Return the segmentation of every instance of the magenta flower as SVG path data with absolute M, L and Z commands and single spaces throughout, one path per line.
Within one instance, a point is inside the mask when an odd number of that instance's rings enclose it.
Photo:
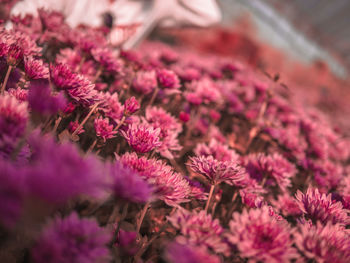
M 238 161 L 240 157 L 234 150 L 229 149 L 227 145 L 221 143 L 214 138 L 210 140 L 209 145 L 202 143 L 197 144 L 196 148 L 194 149 L 194 153 L 198 156 L 208 156 L 212 155 L 214 159 L 218 160 L 219 161 Z
M 139 103 L 134 96 L 132 96 L 125 101 L 124 105 L 125 111 L 125 115 L 130 115 L 136 112 L 140 109 L 140 105 Z
M 217 86 L 213 81 L 208 78 L 204 78 L 200 80 L 193 82 L 189 85 L 189 92 L 186 93 L 186 96 L 187 100 L 193 100 L 193 98 L 197 98 L 202 102 L 206 104 L 213 103 L 220 104 L 222 101 L 222 96 Z
M 162 87 L 166 89 L 178 89 L 180 86 L 180 81 L 177 75 L 173 71 L 165 69 L 161 69 L 157 71 L 157 76 L 158 82 L 160 85 Z
M 236 246 L 240 253 L 240 256 L 246 258 L 251 262 L 270 262 L 275 263 L 284 262 L 288 262 L 292 259 L 297 257 L 296 250 L 292 247 L 293 243 L 291 236 L 291 229 L 285 220 L 277 221 L 275 217 L 271 216 L 269 209 L 265 205 L 261 208 L 248 210 L 244 209 L 241 213 L 236 212 L 233 214 L 233 218 L 230 222 L 230 232 L 226 235 L 229 241 Z
M 156 72 L 154 71 L 138 71 L 132 83 L 132 88 L 135 90 L 144 94 L 148 94 L 152 92 L 156 87 L 157 89 L 157 79 Z
M 67 65 L 60 63 L 59 64 L 50 66 L 50 76 L 51 80 L 55 85 L 58 89 L 65 89 L 63 90 L 70 89 L 77 86 L 77 74 L 75 74 L 69 69 Z
M 19 88 L 14 89 L 10 89 L 8 90 L 8 94 L 9 94 L 17 99 L 18 101 L 23 102 L 27 101 L 28 99 L 28 90 L 24 89 L 22 89 L 18 87 Z
M 163 200 L 166 204 L 170 206 L 174 206 L 179 203 L 188 202 L 191 191 L 191 189 L 187 180 L 183 178 L 181 174 L 173 172 L 172 168 L 163 162 L 159 160 L 153 159 L 148 159 L 145 157 L 138 157 L 136 153 L 127 153 L 120 157 L 120 162 L 126 166 L 137 172 L 154 188 L 154 192 L 159 199 Z
M 150 125 L 146 123 L 141 123 L 139 124 L 135 124 L 129 125 L 128 130 L 126 131 L 121 131 L 121 133 L 128 143 L 136 152 L 141 153 L 146 153 L 162 145 L 159 139 L 160 130 L 159 128 L 155 129 Z
M 7 227 L 11 227 L 15 225 L 20 216 L 22 211 L 22 207 L 26 191 L 25 179 L 24 174 L 21 168 L 17 167 L 13 164 L 7 160 L 3 160 L 0 156 L 0 178 L 1 182 L 0 187 L 0 208 L 2 212 L 0 216 L 0 224 Z
M 21 47 L 16 44 L 11 44 L 8 49 L 7 54 L 7 63 L 10 65 L 14 67 L 18 65 L 17 64 L 23 60 L 23 51 Z
M 186 210 L 179 208 L 173 215 L 168 217 L 169 222 L 178 230 L 179 230 L 181 235 L 177 236 L 176 241 L 182 244 L 188 244 L 193 246 L 197 246 L 203 249 L 209 249 L 215 251 L 215 253 L 221 253 L 228 257 L 230 251 L 228 245 L 224 241 L 222 235 L 224 231 L 220 224 L 218 219 L 213 220 L 211 215 L 207 215 L 205 211 L 195 212 L 190 212 Z
M 49 77 L 49 71 L 47 66 L 43 64 L 43 62 L 42 60 L 38 60 L 31 57 L 30 58 L 26 58 L 24 61 L 24 65 L 26 77 L 29 79 L 48 79 Z
M 334 225 L 330 224 L 323 225 L 318 222 L 316 226 L 312 226 L 304 225 L 300 226 L 300 231 L 294 233 L 296 247 L 305 255 L 305 257 L 316 262 L 320 262 L 327 263 L 325 262 L 343 263 L 350 261 L 350 236 L 348 232 L 342 227 L 338 225 Z
M 207 249 L 202 249 L 199 247 L 188 245 L 181 244 L 176 242 L 173 242 L 167 246 L 167 249 L 165 255 L 166 260 L 170 263 L 199 263 L 203 262 L 210 263 L 219 263 L 221 262 L 219 257 L 214 255 L 209 254 L 206 250 Z
M 302 215 L 302 211 L 299 208 L 298 202 L 288 193 L 284 193 L 283 195 L 279 195 L 277 200 L 273 200 L 272 202 L 275 208 L 279 210 L 283 216 L 287 217 L 289 216 L 293 216 L 298 217 Z
M 16 98 L 8 94 L 0 95 L 0 137 L 7 135 L 13 138 L 17 138 L 23 135 L 25 131 L 27 123 L 28 118 L 28 114 L 27 103 L 18 101 Z
M 190 157 L 191 164 L 188 164 L 193 171 L 204 176 L 208 180 L 211 185 L 216 185 L 222 182 L 225 182 L 229 184 L 233 184 L 238 185 L 244 182 L 246 175 L 245 171 L 235 162 L 225 161 L 219 161 L 213 158 L 213 156 L 202 156 L 198 157 Z
M 66 106 L 66 99 L 63 93 L 61 92 L 55 95 L 52 94 L 49 84 L 47 80 L 32 80 L 29 87 L 28 99 L 29 105 L 32 110 L 44 115 L 56 114 L 59 110 L 63 110 Z
M 98 159 L 93 156 L 81 157 L 75 145 L 68 143 L 56 144 L 52 138 L 44 136 L 40 136 L 36 133 L 31 136 L 29 142 L 33 154 L 30 160 L 30 165 L 26 172 L 26 176 L 31 193 L 36 196 L 48 202 L 56 204 L 61 204 L 69 200 L 77 197 L 81 195 L 86 195 L 94 197 L 98 197 L 106 189 L 106 177 L 103 165 Z
M 284 190 L 291 185 L 290 179 L 295 175 L 296 171 L 295 166 L 288 161 L 278 153 L 275 153 L 271 155 L 267 155 L 260 153 L 258 154 L 251 154 L 245 157 L 244 162 L 244 166 L 251 177 L 259 182 L 266 180 L 265 185 L 277 186 Z
M 114 54 L 112 50 L 108 48 L 95 48 L 91 50 L 91 53 L 94 59 L 107 71 L 111 73 L 116 73 L 121 71 L 121 67 L 122 67 L 121 61 L 118 60 L 116 54 Z
M 104 94 L 104 98 L 102 98 L 102 101 L 101 110 L 104 111 L 106 116 L 109 117 L 117 123 L 122 119 L 124 112 L 124 107 L 119 101 L 118 95 L 117 93 L 113 93 L 112 95 L 108 92 Z
M 109 124 L 109 120 L 110 119 L 106 118 L 99 117 L 94 120 L 94 125 L 96 133 L 97 136 L 102 138 L 105 143 L 106 141 L 106 140 L 114 137 L 117 133 L 117 131 L 114 131 L 114 126 Z
M 343 209 L 342 203 L 333 201 L 331 195 L 322 194 L 316 189 L 309 187 L 305 194 L 298 190 L 296 194 L 296 197 L 299 208 L 305 215 L 309 220 L 310 218 L 314 224 L 318 221 L 324 224 L 329 222 L 333 224 L 337 224 L 337 223 L 346 225 L 350 223 L 350 221 L 347 210 Z
M 86 78 L 81 75 L 76 75 L 74 84 L 71 88 L 67 90 L 67 93 L 75 102 L 84 106 L 90 106 L 95 103 L 100 99 L 96 90 L 95 89 L 95 84 L 92 83 Z
M 116 198 L 124 201 L 138 203 L 145 203 L 151 199 L 152 194 L 152 190 L 149 184 L 142 179 L 137 173 L 129 168 L 121 166 L 123 165 L 118 161 L 114 164 L 110 164 L 110 173 L 113 181 L 112 186 L 113 191 Z
M 68 217 L 64 218 L 57 217 L 48 224 L 43 230 L 39 238 L 31 252 L 33 258 L 36 263 L 45 263 L 43 262 L 60 263 L 64 262 L 71 263 L 75 262 L 96 263 L 110 262 L 110 257 L 107 245 L 110 240 L 110 236 L 104 229 L 100 228 L 95 220 L 91 219 L 80 219 L 76 213 L 72 213 Z

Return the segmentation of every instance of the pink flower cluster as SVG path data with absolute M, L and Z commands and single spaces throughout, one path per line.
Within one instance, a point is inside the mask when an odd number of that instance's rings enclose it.
M 38 15 L 10 17 L 13 27 L 10 31 L 0 24 L 0 232 L 2 239 L 0 249 L 1 262 L 84 262 L 88 263 L 111 262 L 168 262 L 173 263 L 214 262 L 350 262 L 350 149 L 350 141 L 346 136 L 348 131 L 331 117 L 320 100 L 313 105 L 304 106 L 295 87 L 264 74 L 230 56 L 225 57 L 200 53 L 187 47 L 170 46 L 155 42 L 147 42 L 135 50 L 120 50 L 108 44 L 109 28 L 69 27 L 60 13 L 38 10 Z M 2 1 L 7 8 L 11 1 Z

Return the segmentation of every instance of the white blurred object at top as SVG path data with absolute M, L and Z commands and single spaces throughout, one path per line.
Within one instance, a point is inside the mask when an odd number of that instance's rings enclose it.
M 157 26 L 185 26 L 183 25 L 206 27 L 217 23 L 221 21 L 221 13 L 216 0 L 24 0 L 17 3 L 12 10 L 11 14 L 15 15 L 28 13 L 36 15 L 38 7 L 62 12 L 65 16 L 68 24 L 73 27 L 82 24 L 93 26 L 99 26 L 103 24 L 103 14 L 110 13 L 114 19 L 114 23 L 110 38 L 112 44 L 118 45 L 125 40 L 125 36 L 121 36 L 120 27 L 135 26 L 137 27 L 123 44 L 123 48 L 127 49 L 135 46 L 153 30 Z

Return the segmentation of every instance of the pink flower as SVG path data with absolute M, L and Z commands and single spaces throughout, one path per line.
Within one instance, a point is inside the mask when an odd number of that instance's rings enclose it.
M 27 103 L 18 101 L 16 98 L 8 94 L 0 95 L 0 137 L 7 135 L 13 138 L 18 138 L 24 134 L 29 116 L 28 112 Z
M 244 158 L 244 165 L 251 178 L 255 179 L 259 182 L 266 180 L 266 185 L 276 186 L 280 187 L 283 191 L 292 184 L 290 180 L 295 174 L 296 170 L 295 166 L 288 161 L 279 154 L 275 153 L 271 155 L 267 155 L 260 153 L 256 154 L 250 154 Z
M 140 109 L 140 105 L 139 103 L 134 96 L 132 96 L 125 101 L 124 105 L 125 111 L 125 115 L 130 115 L 136 112 Z
M 245 172 L 236 162 L 224 161 L 220 161 L 216 160 L 213 156 L 201 156 L 199 157 L 190 157 L 191 162 L 189 165 L 191 169 L 195 172 L 204 176 L 211 184 L 216 185 L 222 182 L 224 182 L 237 185 L 241 183 L 245 180 L 246 176 Z
M 102 138 L 105 143 L 107 139 L 109 139 L 115 137 L 115 135 L 117 132 L 118 131 L 114 131 L 114 127 L 113 125 L 109 125 L 109 119 L 100 117 L 101 118 L 96 118 L 94 122 L 94 125 L 96 133 L 97 136 Z
M 79 124 L 79 122 L 77 121 L 71 122 L 73 121 L 71 121 L 68 126 L 68 131 L 69 129 L 70 133 L 74 133 L 74 131 L 78 128 Z M 84 133 L 86 131 L 82 128 L 78 131 L 77 135 Z
M 203 249 L 209 249 L 215 251 L 215 253 L 221 253 L 228 257 L 230 251 L 228 245 L 224 241 L 222 235 L 224 231 L 220 224 L 218 219 L 212 219 L 212 216 L 207 214 L 205 211 L 195 212 L 196 211 L 191 212 L 181 208 L 179 208 L 173 215 L 168 217 L 169 222 L 177 229 L 179 230 L 181 235 L 176 238 L 176 241 L 182 244 L 188 244 L 193 246 L 197 246 Z
M 98 47 L 100 48 L 95 48 L 91 50 L 92 55 L 95 60 L 107 71 L 111 73 L 116 73 L 120 71 L 122 66 L 121 61 L 118 61 L 116 53 L 115 55 L 112 50 L 108 48 L 102 48 Z
M 343 209 L 341 202 L 337 202 L 333 201 L 331 195 L 322 194 L 316 189 L 309 187 L 305 194 L 298 190 L 296 194 L 297 203 L 301 211 L 310 219 L 315 223 L 318 221 L 324 224 L 329 222 L 333 224 L 349 224 L 350 222 L 347 210 Z
M 103 97 L 102 100 L 101 110 L 104 111 L 106 116 L 109 117 L 117 123 L 122 119 L 124 112 L 124 107 L 119 101 L 118 94 L 113 92 L 112 96 L 109 92 L 106 92 Z
M 188 183 L 181 174 L 174 172 L 171 167 L 167 165 L 163 162 L 159 160 L 153 159 L 148 159 L 145 157 L 138 157 L 136 153 L 127 153 L 120 157 L 120 162 L 126 166 L 139 173 L 148 183 L 154 187 L 154 191 L 158 198 L 164 201 L 167 205 L 171 206 L 175 206 L 180 203 L 187 202 L 191 191 L 191 189 Z
M 136 74 L 136 76 L 133 81 L 132 84 L 133 89 L 144 94 L 148 94 L 152 92 L 157 86 L 157 79 L 156 72 L 154 71 L 138 71 Z
M 241 257 L 246 258 L 251 262 L 269 262 L 273 263 L 288 262 L 292 259 L 297 257 L 296 250 L 292 247 L 293 243 L 290 235 L 291 233 L 291 229 L 285 220 L 278 221 L 271 214 L 268 207 L 264 206 L 260 209 L 250 209 L 249 211 L 245 209 L 240 213 L 236 212 L 233 214 L 233 218 L 230 222 L 230 233 L 227 234 L 228 241 L 237 246 Z
M 75 86 L 67 90 L 68 95 L 76 102 L 86 107 L 86 106 L 90 106 L 97 102 L 100 99 L 96 90 L 95 89 L 95 84 L 92 83 L 86 78 L 81 75 L 77 75 L 76 80 Z
M 276 207 L 285 217 L 289 216 L 292 216 L 299 217 L 302 213 L 299 208 L 297 201 L 288 193 L 284 193 L 283 195 L 279 195 L 277 200 L 273 200 L 272 202 L 275 208 Z
M 146 153 L 158 147 L 162 144 L 159 139 L 160 130 L 159 128 L 155 129 L 150 125 L 146 123 L 142 123 L 138 124 L 134 124 L 130 125 L 129 126 L 127 131 L 121 131 L 121 133 L 127 141 L 128 143 L 136 152 L 141 153 Z
M 178 89 L 180 86 L 180 81 L 178 77 L 173 71 L 165 69 L 162 69 L 157 71 L 157 78 L 160 85 L 162 87 L 166 89 Z
M 25 71 L 26 77 L 29 79 L 45 79 L 49 78 L 49 71 L 47 66 L 43 64 L 43 62 L 42 60 L 38 60 L 31 57 L 30 58 L 26 58 L 24 61 Z
M 10 89 L 8 90 L 8 94 L 9 94 L 14 97 L 19 101 L 24 102 L 28 100 L 28 90 L 24 89 L 22 89 L 18 87 L 17 89 Z
M 233 150 L 229 149 L 227 145 L 221 143 L 214 138 L 210 140 L 209 145 L 202 143 L 197 144 L 196 148 L 194 149 L 194 153 L 198 156 L 208 156 L 212 155 L 214 159 L 218 160 L 219 161 L 237 161 L 238 163 L 240 156 Z
M 338 225 L 334 225 L 330 224 L 323 225 L 318 222 L 316 226 L 309 227 L 308 225 L 300 225 L 300 232 L 295 232 L 294 236 L 297 247 L 307 258 L 316 262 L 328 263 L 329 262 L 337 263 L 350 262 L 350 236 L 348 232 L 342 227 Z

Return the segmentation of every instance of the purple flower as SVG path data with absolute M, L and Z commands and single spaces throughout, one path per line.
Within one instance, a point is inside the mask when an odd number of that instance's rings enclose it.
M 118 161 L 114 164 L 110 164 L 110 173 L 113 181 L 112 188 L 113 186 L 114 196 L 118 199 L 130 202 L 139 203 L 146 203 L 150 199 L 152 194 L 152 190 L 148 183 L 143 180 L 138 173 L 124 166 Z
M 140 105 L 139 103 L 134 96 L 132 96 L 125 101 L 124 105 L 125 111 L 125 115 L 130 115 L 136 112 L 140 109 Z
M 31 192 L 34 195 L 38 196 L 46 201 L 59 204 L 83 194 L 97 197 L 106 186 L 106 179 L 103 164 L 93 156 L 81 157 L 76 147 L 72 144 L 67 142 L 60 145 L 56 144 L 53 139 L 45 136 L 40 136 L 35 133 L 31 137 L 29 142 L 33 153 L 30 161 L 31 165 L 26 174 Z
M 61 91 L 56 95 L 52 95 L 51 92 L 48 81 L 44 80 L 34 80 L 36 81 L 31 81 L 29 89 L 28 98 L 29 105 L 32 110 L 44 115 L 55 114 L 60 110 L 64 109 L 66 105 L 66 99 Z
M 16 98 L 8 94 L 0 95 L 0 138 L 5 135 L 9 136 L 13 138 L 17 138 L 23 135 L 25 131 L 27 123 L 28 118 L 28 114 L 27 103 L 18 101 Z
M 295 232 L 294 236 L 297 247 L 308 259 L 312 259 L 316 262 L 325 262 L 341 263 L 350 262 L 350 236 L 348 232 L 342 227 L 338 225 L 334 225 L 330 224 L 323 225 L 318 222 L 316 226 L 300 225 L 300 232 Z
M 296 251 L 292 246 L 293 243 L 290 235 L 291 233 L 291 229 L 285 220 L 278 221 L 272 216 L 268 207 L 264 206 L 260 209 L 250 209 L 249 211 L 245 209 L 240 213 L 236 212 L 233 214 L 233 218 L 230 222 L 230 231 L 227 235 L 229 242 L 236 246 L 240 253 L 240 257 L 248 258 L 252 262 L 270 262 L 275 263 L 284 262 L 288 262 L 297 256 Z
M 36 263 L 45 263 L 43 262 L 60 263 L 64 262 L 71 263 L 75 262 L 90 263 L 105 263 L 110 262 L 110 257 L 107 245 L 110 239 L 110 235 L 103 229 L 99 227 L 96 221 L 92 219 L 80 219 L 76 213 L 73 213 L 64 219 L 57 217 L 44 228 L 36 244 L 32 250 L 32 257 Z
M 141 123 L 139 124 L 135 124 L 129 125 L 128 130 L 126 131 L 121 131 L 121 133 L 127 141 L 128 143 L 136 152 L 141 153 L 146 153 L 160 146 L 161 146 L 161 142 L 159 140 L 160 129 L 159 128 L 155 129 L 150 125 L 146 123 Z
M 216 185 L 222 182 L 225 182 L 230 184 L 234 184 L 238 185 L 244 181 L 246 177 L 246 173 L 236 162 L 224 161 L 219 161 L 213 158 L 213 156 L 201 156 L 199 157 L 190 157 L 191 162 L 189 165 L 191 169 L 195 172 L 204 176 L 208 180 L 211 185 Z
M 172 242 L 172 243 L 168 245 L 166 250 L 165 257 L 168 263 L 200 263 L 204 262 L 209 263 L 219 263 L 221 262 L 219 257 L 214 255 L 209 254 L 206 250 L 195 246 L 180 244 L 176 242 Z
M 96 133 L 97 136 L 102 138 L 105 143 L 106 141 L 106 139 L 114 138 L 117 132 L 118 131 L 114 131 L 114 126 L 109 124 L 109 119 L 107 118 L 103 118 L 99 117 L 101 118 L 96 118 L 94 121 L 94 125 Z
M 26 77 L 29 79 L 45 79 L 49 78 L 49 71 L 47 66 L 43 64 L 43 62 L 42 60 L 38 60 L 31 57 L 30 58 L 26 58 L 24 61 L 24 65 Z
M 329 222 L 333 224 L 346 224 L 350 223 L 350 222 L 347 210 L 343 209 L 342 202 L 337 202 L 332 200 L 332 195 L 321 194 L 318 190 L 311 187 L 310 186 L 305 194 L 298 190 L 296 194 L 297 203 L 301 211 L 310 219 L 315 223 L 318 221 L 324 224 Z
M 0 220 L 0 224 L 5 225 L 3 226 L 11 227 L 15 225 L 21 213 L 24 196 L 26 192 L 25 178 L 22 169 L 19 167 L 14 167 L 16 166 L 7 160 L 3 160 L 0 156 L 0 179 L 1 183 L 0 186 L 0 207 L 1 211 Z
M 152 92 L 157 86 L 157 79 L 156 72 L 154 71 L 138 71 L 132 83 L 132 88 L 135 90 L 144 94 L 148 94 Z
M 138 250 L 139 250 L 138 239 L 138 233 L 133 231 L 131 232 L 120 229 L 118 233 L 116 245 L 117 247 L 121 248 L 122 252 L 129 256 L 135 255 Z
M 290 180 L 296 173 L 296 169 L 293 164 L 288 161 L 279 154 L 275 153 L 271 155 L 267 155 L 260 153 L 258 154 L 251 154 L 245 157 L 244 161 L 244 165 L 251 178 L 255 179 L 259 182 L 266 180 L 266 185 L 279 186 L 283 191 L 292 184 Z
M 191 189 L 187 181 L 178 173 L 174 173 L 171 167 L 167 165 L 163 162 L 159 160 L 153 159 L 148 159 L 145 157 L 138 157 L 136 153 L 127 153 L 120 157 L 120 162 L 124 165 L 139 173 L 141 177 L 145 180 L 152 186 L 157 197 L 164 201 L 164 202 L 170 206 L 174 206 L 177 204 L 189 201 L 189 196 L 191 192 Z
M 187 244 L 200 247 L 203 249 L 210 249 L 217 253 L 221 253 L 228 257 L 229 254 L 229 249 L 228 245 L 224 241 L 222 235 L 224 231 L 220 224 L 218 219 L 213 220 L 211 215 L 208 215 L 205 211 L 195 212 L 190 212 L 186 210 L 179 208 L 173 215 L 168 217 L 169 222 L 177 229 L 180 231 L 181 235 L 176 238 L 176 241 L 182 244 Z

